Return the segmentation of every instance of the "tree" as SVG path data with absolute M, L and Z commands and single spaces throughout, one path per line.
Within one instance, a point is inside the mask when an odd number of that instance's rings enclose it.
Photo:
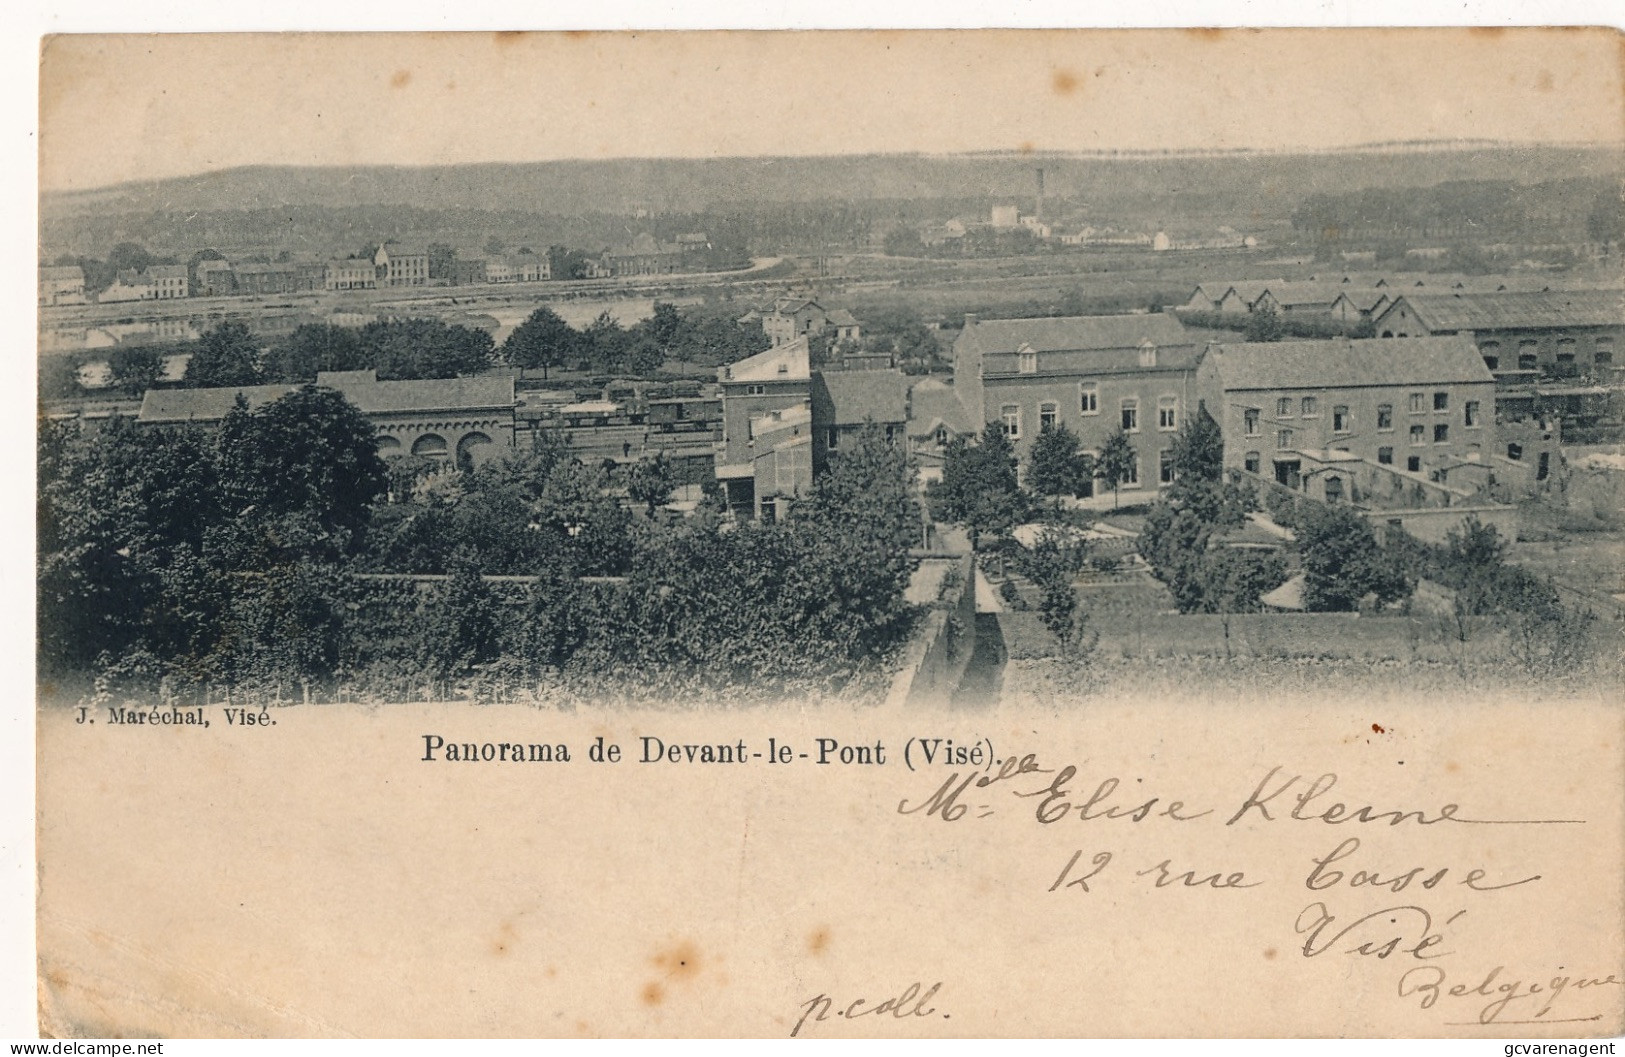
M 1178 493 L 1182 484 L 1187 488 L 1194 485 L 1216 483 L 1223 477 L 1223 438 L 1219 425 L 1205 409 L 1201 408 L 1194 416 L 1187 417 L 1173 441 L 1170 451 L 1170 458 L 1174 475 L 1174 493 Z
M 1137 456 L 1125 432 L 1119 428 L 1102 447 L 1095 461 L 1095 472 L 1104 479 L 1112 491 L 1114 499 L 1114 509 L 1118 506 L 1120 486 L 1136 468 Z
M 1063 424 L 1044 428 L 1034 443 L 1030 457 L 1027 479 L 1031 488 L 1039 494 L 1056 497 L 1057 505 L 1062 495 L 1080 496 L 1092 479 L 1094 460 L 1079 451 L 1079 437 Z
M 624 366 L 629 344 L 628 333 L 608 310 L 604 310 L 582 331 L 580 346 L 580 365 L 582 369 L 607 373 L 618 371 Z
M 475 374 L 489 368 L 494 360 L 494 344 L 490 334 L 482 329 L 447 324 L 439 319 L 404 319 L 369 323 L 359 331 L 363 361 L 375 367 L 380 379 L 425 379 L 448 378 Z
M 1249 314 L 1245 331 L 1245 337 L 1248 342 L 1274 342 L 1281 341 L 1285 335 L 1284 325 L 1274 306 L 1266 305 L 1264 307 L 1255 309 Z
M 648 517 L 653 518 L 658 507 L 668 501 L 675 487 L 675 475 L 663 454 L 657 454 L 654 459 L 641 460 L 629 468 L 626 475 L 629 498 L 635 503 L 645 505 Z
M 551 308 L 544 306 L 538 308 L 509 335 L 502 348 L 502 358 L 508 364 L 523 368 L 542 368 L 546 379 L 548 369 L 559 367 L 579 357 L 580 335 Z
M 306 386 L 251 412 L 242 401 L 224 419 L 219 436 L 221 485 L 232 529 L 239 529 L 238 546 L 247 546 L 254 557 L 275 559 L 281 553 L 317 552 L 335 554 L 357 549 L 368 521 L 370 504 L 387 489 L 386 469 L 377 452 L 376 430 L 368 419 L 335 390 Z
M 477 666 L 496 660 L 500 647 L 500 632 L 496 601 L 475 560 L 469 555 L 460 553 L 455 558 L 448 579 L 425 606 L 420 631 L 419 659 L 437 679 L 452 679 L 467 675 Z
M 662 350 L 670 351 L 676 348 L 685 326 L 685 322 L 678 308 L 673 303 L 657 301 L 653 305 L 651 317 L 644 321 L 644 328 L 649 337 L 653 339 Z
M 549 261 L 550 275 L 557 280 L 574 280 L 586 278 L 588 267 L 586 254 L 582 251 L 555 245 L 549 247 L 547 254 Z
M 361 370 L 371 365 L 356 329 L 325 324 L 302 324 L 286 337 L 274 343 L 265 355 L 264 374 L 267 379 L 287 383 L 312 383 L 320 372 Z
M 1307 508 L 1298 529 L 1298 547 L 1304 578 L 1304 603 L 1309 611 L 1355 611 L 1363 598 L 1372 595 L 1380 605 L 1397 601 L 1409 595 L 1414 585 L 1408 579 L 1401 564 L 1378 545 L 1370 525 L 1359 514 L 1344 506 L 1321 507 L 1317 504 Z
M 262 379 L 259 361 L 260 351 L 247 326 L 241 323 L 229 321 L 215 325 L 202 335 L 185 368 L 183 380 L 187 386 L 206 388 L 251 386 L 259 384 Z
M 975 534 L 1003 535 L 1023 519 L 1027 511 L 1027 500 L 1018 483 L 1015 454 L 1001 424 L 994 421 L 986 425 L 978 443 L 973 444 L 961 437 L 952 438 L 945 450 L 942 478 L 931 485 L 927 497 L 936 519 L 964 524 Z
M 164 374 L 164 364 L 158 350 L 151 346 L 125 346 L 115 348 L 109 355 L 108 360 L 111 384 L 132 395 L 138 395 L 151 388 Z

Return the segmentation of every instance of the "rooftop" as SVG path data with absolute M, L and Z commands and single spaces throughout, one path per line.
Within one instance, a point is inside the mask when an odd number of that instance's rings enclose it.
M 1407 292 L 1395 300 L 1405 302 L 1425 326 L 1431 331 L 1453 331 L 1575 326 L 1625 325 L 1625 293 L 1615 289 L 1521 292 L 1417 294 Z
M 907 378 L 899 371 L 891 369 L 821 372 L 814 377 L 812 399 L 820 419 L 839 425 L 859 425 L 871 420 L 877 423 L 902 423 L 908 419 L 908 399 Z
M 490 409 L 515 406 L 512 378 L 491 376 L 417 381 L 378 381 L 372 371 L 322 372 L 316 384 L 338 390 L 364 414 L 408 413 L 422 411 Z M 209 422 L 223 419 L 241 394 L 251 409 L 276 400 L 300 387 L 292 385 L 264 385 L 260 386 L 194 389 L 153 389 L 146 392 L 138 418 L 141 422 Z
M 786 344 L 774 347 L 718 370 L 719 381 L 727 383 L 809 380 L 810 376 L 808 340 L 804 336 Z
M 1226 390 L 1314 389 L 1377 385 L 1418 385 L 1479 382 L 1493 384 L 1494 379 L 1470 338 L 1453 336 L 1349 340 L 1343 339 L 1262 343 L 1211 344 L 1206 351 Z
M 981 321 L 969 317 L 961 339 L 970 338 L 986 353 L 1013 353 L 1025 344 L 1038 352 L 1136 348 L 1146 341 L 1158 346 L 1192 345 L 1193 341 L 1177 318 L 1165 313 L 992 320 Z
M 954 388 L 938 379 L 928 378 L 917 381 L 909 391 L 909 424 L 908 431 L 911 436 L 927 436 L 933 433 L 940 424 L 953 433 L 969 433 L 975 430 Z

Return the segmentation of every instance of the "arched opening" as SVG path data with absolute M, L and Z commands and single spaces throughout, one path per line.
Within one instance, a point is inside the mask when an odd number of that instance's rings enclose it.
M 411 451 L 413 455 L 435 458 L 445 458 L 448 453 L 448 445 L 444 438 L 436 434 L 423 434 L 414 441 Z
M 493 443 L 489 436 L 478 431 L 465 434 L 459 441 L 457 447 L 457 464 L 460 469 L 467 469 L 472 468 L 476 457 L 475 453 L 476 449 L 488 447 Z
M 379 455 L 386 458 L 401 455 L 403 451 L 400 441 L 395 437 L 387 435 L 379 435 L 377 445 L 377 450 Z

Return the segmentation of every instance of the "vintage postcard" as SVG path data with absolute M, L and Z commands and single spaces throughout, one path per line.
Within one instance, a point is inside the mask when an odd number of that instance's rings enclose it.
M 37 443 L 37 1031 L 50 1038 L 1083 1037 L 1602 1039 L 1625 1032 L 1625 267 L 1625 53 L 1616 30 L 1394 30 L 55 35 L 41 43 Z

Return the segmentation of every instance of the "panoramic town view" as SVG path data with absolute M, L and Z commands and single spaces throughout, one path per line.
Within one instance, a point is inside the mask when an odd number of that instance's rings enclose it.
M 1308 688 L 1342 677 L 1411 689 L 1592 686 L 1619 676 L 1625 530 L 1625 208 L 1619 146 L 1434 141 L 1298 151 L 1012 152 L 231 169 L 43 196 L 39 264 L 38 651 L 46 697 L 176 704 L 470 700 L 538 703 L 824 700 L 984 709 L 1012 700 L 1185 685 Z

